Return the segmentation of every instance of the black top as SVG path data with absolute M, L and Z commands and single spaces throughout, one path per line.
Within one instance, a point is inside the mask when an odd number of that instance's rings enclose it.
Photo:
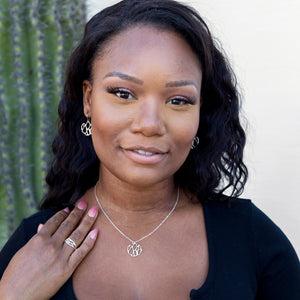
M 191 290 L 190 295 L 191 299 L 220 300 L 259 300 L 263 299 L 270 300 L 300 300 L 300 265 L 299 260 L 293 248 L 287 238 L 275 224 L 249 200 L 238 199 L 229 207 L 226 203 L 203 204 L 209 251 L 209 271 L 205 283 L 197 290 Z M 55 213 L 50 210 L 46 210 L 37 213 L 23 221 L 4 247 L 0 253 L 0 278 L 12 256 L 35 234 L 39 223 L 43 223 Z M 59 300 L 65 299 L 70 300 L 77 300 L 72 289 L 72 276 L 52 299 Z

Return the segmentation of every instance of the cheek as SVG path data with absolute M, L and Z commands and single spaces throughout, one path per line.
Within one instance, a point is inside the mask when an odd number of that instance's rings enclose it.
M 120 122 L 118 122 L 118 120 L 111 118 L 109 114 L 105 114 L 103 115 L 99 115 L 95 118 L 92 121 L 92 134 L 93 140 L 99 144 L 104 144 L 105 142 L 107 148 L 108 143 L 107 145 L 108 140 L 111 144 L 112 143 L 121 129 L 120 126 Z
M 128 127 L 129 119 L 126 112 L 123 112 L 114 105 L 106 101 L 98 101 L 92 108 L 91 114 L 92 124 L 92 136 L 94 147 L 98 156 L 101 156 L 101 153 L 112 151 L 112 148 L 118 146 L 120 143 L 119 139 L 122 134 Z
M 188 152 L 194 138 L 197 134 L 199 123 L 199 114 L 195 114 L 187 118 L 182 118 L 174 123 L 172 127 L 173 127 L 172 134 L 174 139 L 178 145 L 183 148 L 188 148 Z
M 110 139 L 113 134 L 112 129 L 115 127 L 111 125 L 115 122 L 114 121 L 111 117 L 112 114 L 110 112 L 105 106 L 106 105 L 93 105 L 92 108 L 91 112 L 92 132 L 92 138 L 95 150 L 96 150 L 97 154 L 99 150 L 103 151 L 106 147 L 103 146 L 108 139 Z

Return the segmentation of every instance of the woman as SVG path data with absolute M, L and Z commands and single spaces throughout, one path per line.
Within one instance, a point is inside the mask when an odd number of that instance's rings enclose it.
M 53 144 L 55 160 L 47 177 L 49 190 L 38 213 L 23 221 L 1 252 L 1 268 L 0 299 L 231 299 L 299 299 L 300 270 L 299 261 L 290 243 L 279 229 L 258 209 L 248 200 L 238 199 L 247 178 L 247 170 L 242 160 L 245 136 L 239 121 L 239 100 L 234 76 L 224 56 L 216 46 L 206 25 L 196 12 L 172 0 L 126 0 L 104 10 L 92 18 L 87 25 L 83 39 L 70 58 L 64 92 L 59 106 L 60 126 Z M 223 195 L 230 189 L 231 196 Z

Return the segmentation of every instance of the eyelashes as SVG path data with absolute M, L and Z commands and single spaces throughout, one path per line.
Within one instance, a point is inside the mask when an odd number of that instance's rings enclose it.
M 194 105 L 195 103 L 195 101 L 190 98 L 180 97 L 175 97 L 173 98 L 167 102 L 167 103 L 178 106 L 180 105 L 189 104 Z
M 115 95 L 120 98 L 126 100 L 130 100 L 134 99 L 134 98 L 131 92 L 126 89 L 122 88 L 108 87 L 106 89 L 109 94 L 111 94 Z
M 130 91 L 124 88 L 114 87 L 109 85 L 106 89 L 107 93 L 114 95 L 119 98 L 125 100 L 137 100 L 137 97 Z M 196 103 L 196 98 L 192 97 L 175 96 L 168 99 L 167 99 L 166 103 L 169 104 L 176 106 L 189 105 L 195 105 Z

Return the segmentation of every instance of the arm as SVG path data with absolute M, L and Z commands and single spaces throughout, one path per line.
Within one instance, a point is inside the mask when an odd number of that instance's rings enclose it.
M 0 283 L 0 299 L 14 300 L 17 299 L 28 300 L 41 299 L 49 299 L 56 293 L 72 274 L 76 268 L 94 246 L 98 231 L 96 230 L 90 231 L 94 223 L 97 216 L 97 210 L 94 206 L 84 217 L 84 212 L 86 208 L 86 202 L 82 200 L 78 206 L 70 213 L 65 210 L 60 211 L 50 218 L 28 242 L 28 243 L 17 252 L 9 263 L 4 273 Z M 69 236 L 79 247 L 75 250 L 64 242 Z

